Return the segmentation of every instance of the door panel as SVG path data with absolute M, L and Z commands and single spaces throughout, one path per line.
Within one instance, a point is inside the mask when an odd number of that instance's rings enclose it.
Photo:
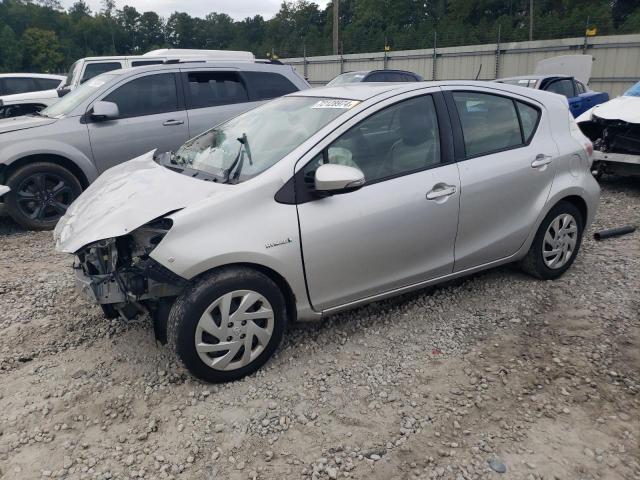
M 574 97 L 568 98 L 570 111 L 574 117 L 576 117 L 582 113 L 585 109 L 583 105 L 583 100 L 581 96 L 578 96 Z
M 299 205 L 298 210 L 305 268 L 311 302 L 315 309 L 322 310 L 397 288 L 451 273 L 453 265 L 453 252 L 458 220 L 459 181 L 457 164 L 451 164 L 369 185 L 355 192 L 327 197 Z M 438 184 L 454 185 L 457 191 L 449 196 L 427 201 L 426 195 Z
M 121 118 L 103 121 L 94 121 L 88 116 L 88 128 L 94 160 L 100 172 L 125 161 L 154 149 L 160 152 L 174 151 L 188 139 L 188 118 L 185 110 L 179 110 L 177 92 L 174 73 L 161 73 L 136 77 L 110 91 L 102 100 L 114 102 L 118 105 Z
M 460 271 L 504 258 L 516 253 L 528 236 L 548 197 L 555 172 L 554 158 L 558 155 L 558 149 L 551 136 L 547 114 L 544 108 L 538 107 L 541 115 L 537 128 L 529 145 L 511 147 L 506 150 L 470 158 L 459 162 L 461 188 L 459 228 L 455 248 L 455 271 Z M 488 114 L 493 119 L 492 126 L 501 125 L 501 113 L 489 110 Z
M 94 160 L 99 171 L 102 172 L 113 166 L 136 157 L 156 148 L 159 152 L 174 151 L 188 139 L 187 116 L 185 111 L 178 111 L 168 113 L 89 123 L 88 127 Z

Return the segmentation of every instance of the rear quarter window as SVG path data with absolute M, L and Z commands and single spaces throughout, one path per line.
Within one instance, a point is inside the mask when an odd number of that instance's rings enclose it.
M 516 101 L 516 103 L 522 127 L 523 138 L 525 143 L 529 142 L 533 136 L 537 127 L 541 113 L 539 109 L 522 102 Z
M 466 156 L 471 157 L 479 156 L 520 146 L 523 142 L 520 123 L 514 102 L 511 98 L 476 92 L 453 92 L 453 97 L 460 120 L 463 134 Z
M 251 100 L 262 100 L 276 98 L 299 90 L 293 83 L 284 76 L 280 74 L 271 72 L 260 72 L 251 71 L 242 73 L 246 80 Z

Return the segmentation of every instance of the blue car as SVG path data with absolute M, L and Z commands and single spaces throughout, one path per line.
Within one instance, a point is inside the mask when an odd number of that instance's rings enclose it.
M 591 90 L 581 82 L 570 76 L 560 75 L 529 75 L 498 79 L 497 82 L 544 90 L 563 95 L 568 98 L 570 110 L 575 118 L 592 107 L 610 100 L 607 92 L 596 92 Z

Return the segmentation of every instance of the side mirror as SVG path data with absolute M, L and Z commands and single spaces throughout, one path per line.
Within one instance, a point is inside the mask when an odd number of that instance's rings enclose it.
M 338 164 L 324 164 L 317 169 L 315 175 L 315 191 L 322 192 L 329 194 L 347 193 L 361 188 L 365 182 L 365 178 L 363 172 L 357 168 Z
M 93 104 L 93 108 L 90 112 L 91 117 L 96 120 L 106 120 L 115 119 L 119 117 L 119 110 L 117 104 L 110 102 L 102 101 L 98 101 Z
M 67 87 L 64 87 L 57 89 L 57 94 L 60 99 L 71 91 L 71 89 L 68 85 Z

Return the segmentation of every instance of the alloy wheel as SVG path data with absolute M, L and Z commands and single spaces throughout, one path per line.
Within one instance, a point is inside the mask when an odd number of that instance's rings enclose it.
M 256 359 L 266 348 L 273 334 L 274 322 L 274 313 L 272 307 L 265 297 L 253 290 L 236 290 L 223 295 L 212 302 L 202 315 L 197 325 L 195 335 L 195 342 L 196 350 L 201 360 L 212 369 L 228 371 L 244 367 Z
M 17 205 L 22 214 L 31 220 L 42 222 L 50 222 L 55 221 L 61 217 L 66 211 L 69 206 L 75 199 L 73 188 L 60 176 L 54 173 L 43 173 L 33 174 L 20 183 L 16 191 L 16 199 Z
M 557 269 L 561 268 L 570 260 L 574 253 L 578 237 L 578 228 L 576 220 L 571 214 L 563 213 L 555 218 L 550 224 L 545 234 L 542 244 L 542 253 L 544 262 L 547 267 L 551 269 Z

